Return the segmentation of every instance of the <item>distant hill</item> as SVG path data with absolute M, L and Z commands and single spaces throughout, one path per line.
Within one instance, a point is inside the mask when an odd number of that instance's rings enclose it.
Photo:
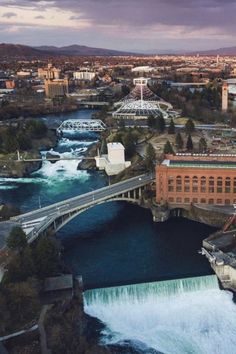
M 134 53 L 131 53 L 107 49 L 88 47 L 89 46 L 74 45 L 62 47 L 48 46 L 32 47 L 18 44 L 14 44 L 0 43 L 0 60 L 23 59 L 29 59 L 36 58 L 40 59 L 49 57 L 62 56 L 62 55 L 67 56 L 111 56 L 130 55 Z
M 193 53 L 190 54 L 210 55 L 236 55 L 236 46 L 232 46 L 234 47 L 228 47 L 216 49 L 210 50 L 200 51 L 196 51 Z
M 49 55 L 52 54 L 45 51 L 41 51 L 37 49 L 27 46 L 23 45 L 13 44 L 0 43 L 0 60 L 6 60 L 17 59 L 17 58 L 21 59 L 40 58 L 51 56 Z
M 36 47 L 37 50 L 52 52 L 56 54 L 72 56 L 108 56 L 131 55 L 135 53 L 114 50 L 108 49 L 90 47 L 82 45 L 71 45 L 69 46 L 60 47 L 50 46 L 44 46 Z

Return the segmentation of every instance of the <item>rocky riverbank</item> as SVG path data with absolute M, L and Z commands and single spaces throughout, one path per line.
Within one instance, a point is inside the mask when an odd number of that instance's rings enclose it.
M 17 161 L 17 153 L 12 153 L 8 154 L 0 154 L 0 177 L 7 178 L 17 178 L 28 177 L 32 173 L 40 169 L 42 165 L 42 161 Z M 54 147 L 57 143 L 57 138 L 55 130 L 48 130 L 47 134 L 44 138 L 40 139 L 32 139 L 32 149 L 26 152 L 20 152 L 20 156 L 21 160 L 26 159 L 24 160 L 33 159 L 41 159 L 40 150 L 46 150 Z
M 101 332 L 105 329 L 105 325 L 97 319 L 87 315 L 84 311 L 82 294 L 81 292 L 66 304 L 59 303 L 55 304 L 51 310 L 47 314 L 45 322 L 47 337 L 48 348 L 50 348 L 53 354 L 96 354 L 144 354 L 142 353 L 156 354 L 160 353 L 153 349 L 145 347 L 145 345 L 141 343 L 132 343 L 132 341 L 127 341 L 113 345 L 105 345 L 101 343 Z
M 77 169 L 80 170 L 95 170 L 96 168 L 96 164 L 95 159 L 87 159 L 89 160 L 83 159 L 78 165 Z M 89 147 L 87 151 L 86 151 L 84 156 L 87 157 L 93 157 L 97 156 L 97 153 L 98 145 L 99 144 L 95 143 Z

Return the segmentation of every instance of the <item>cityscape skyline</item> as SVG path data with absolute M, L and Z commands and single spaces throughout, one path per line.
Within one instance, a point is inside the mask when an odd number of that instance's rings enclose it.
M 71 0 L 67 1 L 61 0 L 36 1 L 32 0 L 0 0 L 0 24 L 1 42 L 12 43 L 18 43 L 32 46 L 47 45 L 55 45 L 59 46 L 77 44 L 114 49 L 139 52 L 143 50 L 148 52 L 161 51 L 184 51 L 213 49 L 235 45 L 234 34 L 236 25 L 234 19 L 236 5 L 233 0 L 228 0 L 223 3 L 219 0 L 195 1 L 183 0 L 179 1 L 173 0 L 149 0 L 145 1 L 137 0 L 102 0 L 98 1 L 94 0 Z

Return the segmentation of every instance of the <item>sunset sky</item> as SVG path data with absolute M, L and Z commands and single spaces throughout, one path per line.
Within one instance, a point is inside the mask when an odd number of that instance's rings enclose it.
M 236 0 L 230 0 L 56 0 L 52 1 L 30 0 L 0 0 L 0 42 L 17 43 L 31 45 L 55 45 L 59 46 L 77 44 L 107 48 L 125 50 L 197 50 L 231 46 L 236 45 L 235 35 L 236 29 L 235 15 L 236 11 Z

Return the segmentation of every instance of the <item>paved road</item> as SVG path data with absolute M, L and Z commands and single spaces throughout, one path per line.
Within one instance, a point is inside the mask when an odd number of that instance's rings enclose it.
M 34 228 L 34 223 L 38 223 L 45 218 L 53 218 L 53 216 L 65 214 L 67 212 L 75 210 L 80 207 L 84 207 L 93 205 L 106 199 L 111 198 L 124 192 L 146 185 L 154 179 L 152 175 L 141 175 L 106 187 L 72 198 L 48 206 L 31 212 L 14 217 L 12 219 L 23 224 L 27 223 L 29 227 L 32 221 L 32 228 Z

